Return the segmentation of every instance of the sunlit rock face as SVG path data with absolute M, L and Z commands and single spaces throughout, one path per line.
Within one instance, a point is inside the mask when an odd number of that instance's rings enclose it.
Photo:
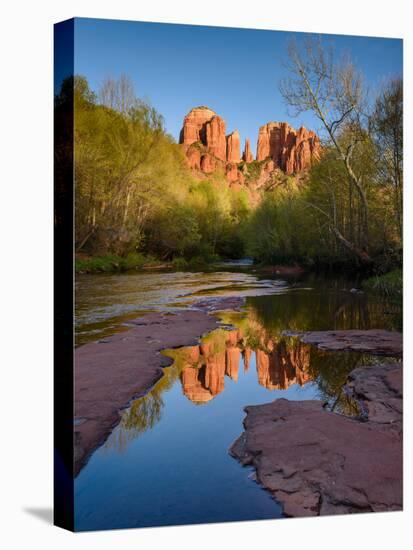
M 228 162 L 239 163 L 241 159 L 240 158 L 240 137 L 239 132 L 236 130 L 230 134 L 226 138 L 227 148 L 227 152 L 226 159 Z
M 303 127 L 296 130 L 285 122 L 271 122 L 260 127 L 257 145 L 257 161 L 264 161 L 257 172 L 255 164 L 252 178 L 247 166 L 254 161 L 249 139 L 245 139 L 245 146 L 241 158 L 240 147 L 241 138 L 237 129 L 226 136 L 226 121 L 208 107 L 201 106 L 192 109 L 185 117 L 180 135 L 180 142 L 184 149 L 189 167 L 201 174 L 210 174 L 217 171 L 224 172 L 231 187 L 238 189 L 247 184 L 253 188 L 258 188 L 266 184 L 278 170 L 288 175 L 304 173 L 320 156 L 321 147 L 319 138 L 315 133 Z M 244 174 L 249 174 L 247 179 Z
M 226 161 L 226 128 L 225 121 L 213 111 L 206 107 L 198 107 L 191 110 L 184 119 L 183 127 L 180 136 L 180 143 L 189 146 L 195 143 L 199 142 L 203 144 L 213 156 L 222 161 Z
M 311 163 L 319 158 L 321 149 L 319 137 L 313 132 L 301 126 L 297 131 L 287 123 L 283 122 L 271 122 L 261 127 L 260 126 L 257 146 L 257 160 L 260 161 L 269 158 L 275 161 L 276 167 L 288 174 L 297 173 L 302 171 L 311 166 Z
M 247 139 L 245 141 L 244 153 L 243 151 L 242 159 L 243 161 L 248 163 L 253 161 L 253 155 L 251 151 L 250 145 L 250 141 L 251 140 Z
M 194 170 L 207 174 L 220 170 L 226 174 L 229 183 L 241 185 L 245 182 L 243 176 L 236 165 L 240 162 L 240 137 L 237 129 L 226 137 L 226 124 L 223 118 L 207 107 L 200 106 L 193 109 L 185 116 L 179 140 L 184 147 L 189 167 Z
M 182 130 L 180 136 L 180 143 L 187 145 L 191 145 L 191 144 L 199 141 L 207 145 L 206 140 L 206 125 L 217 113 L 206 107 L 198 107 L 193 109 L 185 116 Z

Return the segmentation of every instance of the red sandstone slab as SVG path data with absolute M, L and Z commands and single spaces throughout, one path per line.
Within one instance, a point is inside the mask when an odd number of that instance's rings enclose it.
M 402 404 L 401 381 L 402 367 L 399 363 L 354 370 L 350 375 L 347 389 L 363 406 L 366 422 L 327 411 L 320 401 L 289 401 L 281 398 L 265 405 L 246 407 L 245 431 L 229 450 L 243 465 L 251 464 L 256 468 L 258 481 L 282 504 L 286 516 L 306 516 L 377 511 L 402 510 Z

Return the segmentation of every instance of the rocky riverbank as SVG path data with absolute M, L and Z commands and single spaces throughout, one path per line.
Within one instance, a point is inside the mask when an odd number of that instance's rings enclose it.
M 257 471 L 257 480 L 283 505 L 284 515 L 297 517 L 332 514 L 402 510 L 402 363 L 395 362 L 356 369 L 351 372 L 343 389 L 357 403 L 360 413 L 359 417 L 349 417 L 329 411 L 321 401 L 292 401 L 278 399 L 270 403 L 246 408 L 245 431 L 232 445 L 229 453 L 245 465 L 252 465 Z M 330 330 L 327 336 L 320 333 L 304 340 L 324 344 L 324 349 L 373 349 L 379 353 L 395 356 L 401 353 L 401 335 L 384 331 L 338 331 L 336 346 Z M 357 333 L 352 346 L 350 334 L 343 333 Z

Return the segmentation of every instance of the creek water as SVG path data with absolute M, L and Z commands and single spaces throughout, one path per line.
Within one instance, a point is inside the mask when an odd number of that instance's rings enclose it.
M 228 453 L 229 447 L 243 431 L 244 406 L 265 403 L 281 397 L 294 400 L 322 399 L 338 412 L 357 414 L 356 406 L 340 391 L 348 373 L 357 366 L 369 364 L 379 359 L 356 353 L 327 353 L 283 335 L 283 331 L 372 328 L 400 329 L 401 317 L 400 307 L 383 299 L 355 291 L 353 283 L 345 280 L 308 277 L 300 280 L 260 279 L 249 269 L 234 264 L 209 273 L 133 273 L 118 275 L 88 275 L 76 277 L 76 340 L 78 345 L 127 328 L 123 323 L 146 312 L 190 307 L 194 302 L 208 296 L 246 295 L 246 306 L 241 312 L 225 312 L 220 315 L 226 328 L 220 328 L 203 337 L 199 345 L 166 351 L 175 361 L 147 395 L 132 402 L 105 443 L 94 452 L 75 480 L 75 530 L 105 529 L 277 518 L 283 517 L 280 505 L 256 483 L 253 469 L 241 467 Z

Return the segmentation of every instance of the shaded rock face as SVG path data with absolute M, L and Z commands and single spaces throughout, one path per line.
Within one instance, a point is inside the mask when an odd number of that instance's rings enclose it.
M 227 156 L 226 161 L 233 163 L 239 163 L 241 159 L 240 158 L 240 138 L 239 134 L 237 130 L 236 130 L 230 134 L 226 137 L 227 149 Z
M 283 122 L 271 122 L 259 128 L 259 133 L 257 145 L 257 160 L 259 161 L 271 158 L 275 163 L 277 167 L 286 173 L 290 174 L 303 171 L 310 166 L 313 161 L 319 158 L 320 152 L 320 142 L 318 136 L 313 132 L 302 127 L 297 131 L 287 123 Z
M 250 145 L 250 141 L 251 140 L 247 139 L 245 141 L 244 151 L 242 157 L 242 159 L 243 161 L 248 163 L 253 161 L 253 155 L 251 151 Z

